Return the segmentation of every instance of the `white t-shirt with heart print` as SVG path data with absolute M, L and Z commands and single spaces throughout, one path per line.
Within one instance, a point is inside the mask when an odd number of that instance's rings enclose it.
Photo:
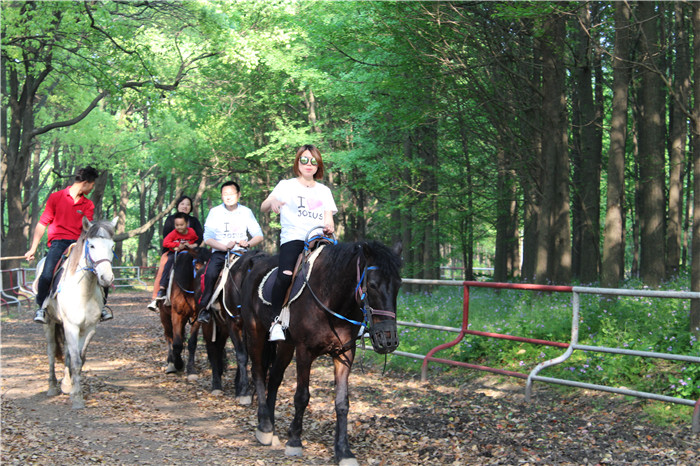
M 280 244 L 295 240 L 305 240 L 309 231 L 314 228 L 324 226 L 324 211 L 330 211 L 336 214 L 337 208 L 330 189 L 326 186 L 317 182 L 311 187 L 304 186 L 298 179 L 294 178 L 280 181 L 271 193 L 277 200 L 286 203 L 280 208 L 281 236 Z

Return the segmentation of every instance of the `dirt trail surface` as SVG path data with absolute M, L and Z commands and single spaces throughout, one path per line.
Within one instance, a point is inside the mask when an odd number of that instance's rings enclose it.
M 224 396 L 216 397 L 209 393 L 209 367 L 201 342 L 197 358 L 200 380 L 188 383 L 184 376 L 164 374 L 165 346 L 158 318 L 147 310 L 148 293 L 114 293 L 109 297 L 116 319 L 99 325 L 97 334 L 90 345 L 84 370 L 86 409 L 72 410 L 67 395 L 47 398 L 47 359 L 42 327 L 31 322 L 32 311 L 28 306 L 19 311 L 16 306 L 2 309 L 2 464 L 130 464 L 310 465 L 333 464 L 334 407 L 332 366 L 328 357 L 317 361 L 312 374 L 311 399 L 304 422 L 304 457 L 286 458 L 283 447 L 259 446 L 255 440 L 256 406 L 240 407 L 233 401 L 232 367 L 225 374 Z M 612 395 L 577 392 L 557 397 L 551 388 L 539 387 L 533 404 L 524 403 L 524 384 L 485 376 L 479 379 L 435 377 L 430 384 L 421 384 L 413 374 L 381 374 L 381 368 L 356 367 L 351 378 L 350 442 L 361 465 L 459 464 L 700 464 L 700 436 L 692 433 L 690 423 L 662 429 L 647 420 L 640 408 L 641 401 L 630 403 Z M 278 399 L 277 430 L 283 444 L 293 412 L 294 363 L 289 368 Z M 230 365 L 236 360 L 229 350 Z

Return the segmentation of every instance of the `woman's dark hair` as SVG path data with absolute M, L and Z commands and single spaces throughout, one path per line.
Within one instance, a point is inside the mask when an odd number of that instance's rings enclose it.
M 75 182 L 94 182 L 99 176 L 99 172 L 94 168 L 88 165 L 88 166 L 82 168 L 78 170 L 74 176 Z
M 301 174 L 299 167 L 299 160 L 303 153 L 308 150 L 318 163 L 316 172 L 313 176 L 314 180 L 321 179 L 324 173 L 324 166 L 320 151 L 317 147 L 311 144 L 307 144 L 300 147 L 297 151 L 294 162 L 293 171 L 296 176 L 300 176 Z
M 191 214 L 194 208 L 194 204 L 193 201 L 190 197 L 186 195 L 182 195 L 177 199 L 175 205 L 176 207 L 176 209 L 183 200 L 189 200 L 190 204 L 190 212 Z

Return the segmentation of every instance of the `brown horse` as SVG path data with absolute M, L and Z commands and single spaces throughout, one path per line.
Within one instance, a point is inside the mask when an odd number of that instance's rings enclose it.
M 184 362 L 181 355 L 183 350 L 186 326 L 188 322 L 194 320 L 196 313 L 196 306 L 194 294 L 195 281 L 195 272 L 199 263 L 206 262 L 210 254 L 209 250 L 205 248 L 196 248 L 192 250 L 187 250 L 176 253 L 173 263 L 169 293 L 164 300 L 159 301 L 158 305 L 165 336 L 168 346 L 167 366 L 166 373 L 174 373 L 182 371 L 184 367 Z M 195 323 L 191 327 L 188 345 L 189 355 L 187 367 L 188 380 L 197 378 L 194 363 L 197 336 L 199 325 Z
M 354 360 L 357 336 L 365 333 L 365 328 L 369 331 L 375 351 L 384 354 L 395 350 L 398 345 L 396 326 L 396 301 L 400 283 L 400 244 L 393 250 L 377 242 L 358 242 L 326 246 L 317 257 L 305 288 L 290 305 L 290 317 L 286 340 L 272 343 L 268 341 L 268 330 L 274 317 L 271 307 L 263 303 L 259 296 L 260 283 L 270 270 L 277 265 L 277 258 L 262 260 L 254 264 L 243 283 L 242 316 L 248 340 L 248 352 L 258 400 L 258 423 L 256 438 L 264 445 L 270 445 L 274 438 L 274 417 L 277 394 L 285 371 L 296 350 L 297 386 L 294 398 L 295 414 L 289 429 L 286 454 L 292 456 L 302 455 L 301 437 L 303 416 L 309 401 L 309 381 L 312 362 L 321 355 L 328 354 L 334 361 L 336 396 L 335 460 L 343 464 L 358 464 L 348 444 L 347 419 L 349 410 L 348 391 L 348 378 Z

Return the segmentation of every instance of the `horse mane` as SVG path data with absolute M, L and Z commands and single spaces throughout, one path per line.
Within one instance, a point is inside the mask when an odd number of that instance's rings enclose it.
M 194 271 L 194 263 L 197 259 L 199 251 L 190 252 L 186 250 L 175 254 L 173 268 L 173 279 L 174 283 L 184 290 L 188 290 L 194 278 L 193 269 Z
M 87 232 L 83 232 L 80 236 L 86 235 L 87 238 L 99 238 L 112 239 L 115 233 L 114 227 L 112 223 L 108 221 L 104 220 L 100 220 L 93 222 Z
M 348 266 L 353 265 L 357 259 L 358 255 L 362 255 L 365 259 L 373 259 L 373 264 L 384 274 L 395 277 L 400 277 L 400 268 L 402 264 L 401 258 L 393 251 L 388 247 L 380 242 L 372 240 L 373 241 L 363 241 L 351 243 L 341 243 L 325 248 L 326 254 L 326 262 L 341 270 Z
M 67 269 L 70 274 L 74 274 L 76 272 L 79 260 L 83 250 L 86 239 L 91 238 L 97 238 L 112 239 L 115 233 L 114 227 L 111 222 L 104 220 L 98 220 L 93 222 L 88 230 L 83 230 L 75 244 L 71 252 Z

